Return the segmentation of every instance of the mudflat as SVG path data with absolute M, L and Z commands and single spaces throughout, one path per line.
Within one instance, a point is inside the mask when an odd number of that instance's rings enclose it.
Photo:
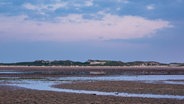
M 158 82 L 157 84 L 151 83 L 146 83 L 131 81 L 96 81 L 92 82 L 75 82 L 71 84 L 62 84 L 56 85 L 53 87 L 69 89 L 84 90 L 104 91 L 107 92 L 124 92 L 131 93 L 148 94 L 157 94 L 174 95 L 180 95 L 184 96 L 184 85 L 165 84 L 162 84 Z
M 145 67 L 136 66 L 138 67 L 132 66 L 127 67 L 123 66 L 0 66 L 0 71 L 13 71 L 23 72 L 21 73 L 6 73 L 0 74 L 1 77 L 5 76 L 18 77 L 24 76 L 27 77 L 36 77 L 57 76 L 83 76 L 88 75 L 86 76 L 93 75 L 116 75 L 184 75 L 184 67 L 161 67 L 157 66 Z
M 183 104 L 184 102 L 184 100 L 166 99 L 159 99 L 141 98 L 134 98 L 122 97 L 104 96 L 90 95 L 80 94 L 64 93 L 58 92 L 42 91 L 32 90 L 17 88 L 4 86 L 0 86 L 0 104 Z

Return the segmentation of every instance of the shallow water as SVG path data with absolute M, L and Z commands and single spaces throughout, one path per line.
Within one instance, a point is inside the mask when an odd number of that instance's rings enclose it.
M 109 76 L 93 77 L 63 77 L 56 79 L 58 80 L 62 80 L 77 81 L 157 81 L 172 80 L 184 80 L 184 75 L 135 75 L 129 76 L 122 75 L 118 76 Z
M 1 74 L 33 74 L 35 72 L 27 72 L 15 71 L 7 70 L 9 71 L 5 70 L 1 70 L 0 73 Z
M 179 81 L 163 81 L 164 84 L 172 84 L 176 85 L 177 84 L 184 85 L 184 80 L 183 82 Z
M 25 72 L 13 72 L 7 71 L 9 72 L 5 71 L 1 71 L 0 74 L 23 74 Z
M 57 78 L 49 77 L 41 79 L 34 80 L 28 79 L 12 78 L 14 79 L 9 78 L 8 82 L 10 82 L 10 83 L 6 85 L 22 87 L 24 88 L 37 90 L 52 91 L 60 92 L 75 93 L 89 94 L 102 95 L 118 96 L 125 97 L 133 97 L 152 98 L 161 98 L 178 99 L 184 99 L 184 96 L 174 95 L 166 95 L 148 94 L 139 94 L 120 92 L 105 92 L 97 91 L 79 90 L 67 89 L 55 88 L 51 86 L 58 84 L 70 83 L 74 81 L 140 81 L 143 83 L 153 83 L 160 82 L 164 84 L 180 84 L 184 85 L 184 83 L 180 83 L 174 80 L 184 80 L 184 75 L 140 75 L 138 76 L 112 76 L 94 77 L 65 77 Z M 5 81 L 7 80 L 1 80 L 0 82 Z M 173 81 L 169 81 L 169 80 L 173 80 Z

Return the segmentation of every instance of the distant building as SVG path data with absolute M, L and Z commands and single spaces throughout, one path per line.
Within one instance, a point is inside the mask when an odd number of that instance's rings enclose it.
M 92 65 L 103 65 L 107 62 L 100 60 L 88 60 L 89 64 Z
M 143 63 L 139 65 L 141 66 L 160 66 L 160 63 L 151 61 L 149 62 L 141 62 Z
M 107 62 L 90 62 L 90 65 L 103 65 Z

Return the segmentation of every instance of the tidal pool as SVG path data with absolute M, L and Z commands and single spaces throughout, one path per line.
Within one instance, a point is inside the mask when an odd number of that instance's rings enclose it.
M 0 74 L 24 74 L 24 72 L 13 72 L 7 71 L 9 72 L 5 71 L 1 71 Z
M 1 69 L 0 74 L 4 75 L 2 74 L 33 74 L 35 72 L 24 72 L 18 71 L 14 71 L 8 70 L 10 71 L 5 70 L 2 70 Z
M 7 81 L 11 83 L 6 84 L 6 85 L 22 87 L 23 88 L 31 89 L 35 90 L 54 91 L 58 92 L 75 93 L 87 94 L 102 95 L 114 96 L 127 97 L 133 97 L 152 98 L 161 98 L 176 99 L 183 100 L 184 98 L 184 96 L 176 95 L 168 95 L 150 94 L 138 94 L 134 93 L 118 92 L 107 92 L 97 91 L 81 90 L 65 89 L 59 88 L 55 88 L 51 86 L 58 84 L 70 83 L 74 81 L 140 81 L 143 83 L 149 83 L 162 82 L 163 84 L 167 83 L 168 84 L 179 84 L 173 80 L 184 80 L 184 75 L 139 75 L 137 76 L 111 76 L 93 77 L 65 77 L 55 78 L 49 77 L 49 78 L 33 80 L 29 79 L 22 79 L 18 78 L 16 81 L 15 77 L 13 80 L 8 79 L 10 80 Z M 183 85 L 183 83 L 178 83 L 181 84 Z M 3 80 L 0 81 L 1 83 Z M 170 80 L 171 80 L 173 81 L 169 81 Z

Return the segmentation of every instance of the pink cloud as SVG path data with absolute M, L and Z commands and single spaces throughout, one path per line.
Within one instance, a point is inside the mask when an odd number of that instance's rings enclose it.
M 103 18 L 101 20 L 85 19 L 81 15 L 77 14 L 73 14 L 63 17 L 57 18 L 57 22 L 43 22 L 39 21 L 27 20 L 27 16 L 15 16 L 10 17 L 0 16 L 0 30 L 3 34 L 0 35 L 0 38 L 3 39 L 13 38 L 26 40 L 39 40 L 60 41 L 71 41 L 92 40 L 101 40 L 120 39 L 124 39 L 141 38 L 151 36 L 155 34 L 160 30 L 171 27 L 170 22 L 163 20 L 158 19 L 156 20 L 147 19 L 142 17 L 136 16 L 120 16 L 108 14 L 105 14 Z

